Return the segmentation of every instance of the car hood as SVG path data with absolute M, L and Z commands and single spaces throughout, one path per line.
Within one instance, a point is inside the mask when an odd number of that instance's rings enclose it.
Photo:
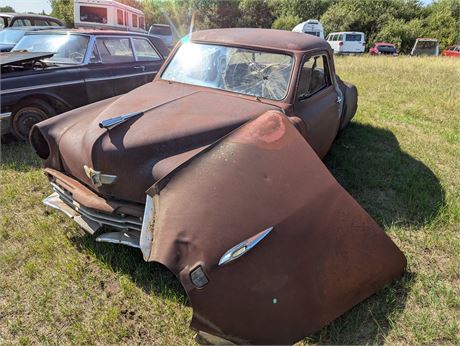
M 121 97 L 103 101 L 69 112 L 36 125 L 32 132 L 31 141 L 38 153 L 39 145 L 35 139 L 38 130 L 50 148 L 49 154 L 44 163 L 45 167 L 57 169 L 77 179 L 101 195 L 141 203 L 145 202 L 145 191 L 159 179 L 209 145 L 249 120 L 254 118 L 268 110 L 276 107 L 236 95 L 218 91 L 162 81 L 157 81 L 143 86 Z M 101 121 L 133 112 L 143 112 L 110 129 L 99 127 Z M 113 183 L 100 186 L 90 176 L 99 173 L 116 177 Z

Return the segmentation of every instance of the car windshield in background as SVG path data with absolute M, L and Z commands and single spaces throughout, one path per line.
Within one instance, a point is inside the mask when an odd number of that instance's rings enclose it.
M 155 35 L 169 36 L 172 35 L 172 32 L 170 27 L 168 26 L 159 26 L 153 25 L 150 31 L 150 34 Z
M 292 67 L 293 59 L 290 55 L 278 53 L 272 53 L 232 47 L 186 42 L 179 49 L 162 75 L 162 79 L 223 90 L 275 100 L 282 100 L 286 97 Z
M 78 64 L 82 63 L 86 52 L 89 40 L 88 36 L 74 35 L 46 34 L 40 34 L 38 35 L 25 35 L 21 41 L 14 47 L 14 51 L 25 50 L 29 52 L 49 52 L 56 53 L 50 58 L 46 60 L 58 64 Z
M 362 35 L 360 34 L 346 34 L 346 41 L 361 41 L 362 37 Z
M 5 29 L 5 30 L 0 31 L 0 44 L 14 44 L 18 42 L 24 35 L 24 31 L 20 30 L 9 29 Z

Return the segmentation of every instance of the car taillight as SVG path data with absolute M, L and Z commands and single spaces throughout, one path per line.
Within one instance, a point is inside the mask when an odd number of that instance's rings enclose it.
M 343 41 L 340 41 L 339 44 L 339 46 L 343 46 Z

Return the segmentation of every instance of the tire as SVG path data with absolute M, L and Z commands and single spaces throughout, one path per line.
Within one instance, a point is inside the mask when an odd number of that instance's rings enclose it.
M 20 104 L 17 109 L 12 116 L 12 132 L 14 136 L 20 140 L 24 141 L 28 141 L 30 131 L 33 125 L 37 123 L 55 115 L 57 111 L 46 102 L 38 99 L 34 99 Z

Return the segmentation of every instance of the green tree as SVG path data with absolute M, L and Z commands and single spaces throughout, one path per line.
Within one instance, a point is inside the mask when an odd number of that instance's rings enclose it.
M 275 17 L 273 13 L 268 0 L 241 0 L 239 3 L 239 9 L 241 13 L 241 17 L 239 21 L 239 26 L 244 27 L 249 27 L 270 28 L 272 24 Z
M 10 12 L 14 13 L 15 11 L 13 7 L 9 6 L 1 6 L 0 8 L 0 12 Z
M 433 3 L 428 9 L 429 14 L 426 19 L 426 35 L 431 37 L 436 38 L 440 41 L 440 49 L 445 49 L 446 47 L 460 42 L 459 32 L 460 28 L 460 2 L 457 0 L 440 0 Z
M 68 27 L 73 27 L 74 25 L 74 1 L 72 0 L 50 0 L 52 10 L 51 15 L 64 21 Z
M 301 18 L 298 16 L 297 16 L 289 14 L 285 15 L 282 15 L 275 20 L 272 25 L 272 28 L 275 29 L 287 30 L 291 30 L 293 29 L 295 25 L 299 24 L 301 22 Z

